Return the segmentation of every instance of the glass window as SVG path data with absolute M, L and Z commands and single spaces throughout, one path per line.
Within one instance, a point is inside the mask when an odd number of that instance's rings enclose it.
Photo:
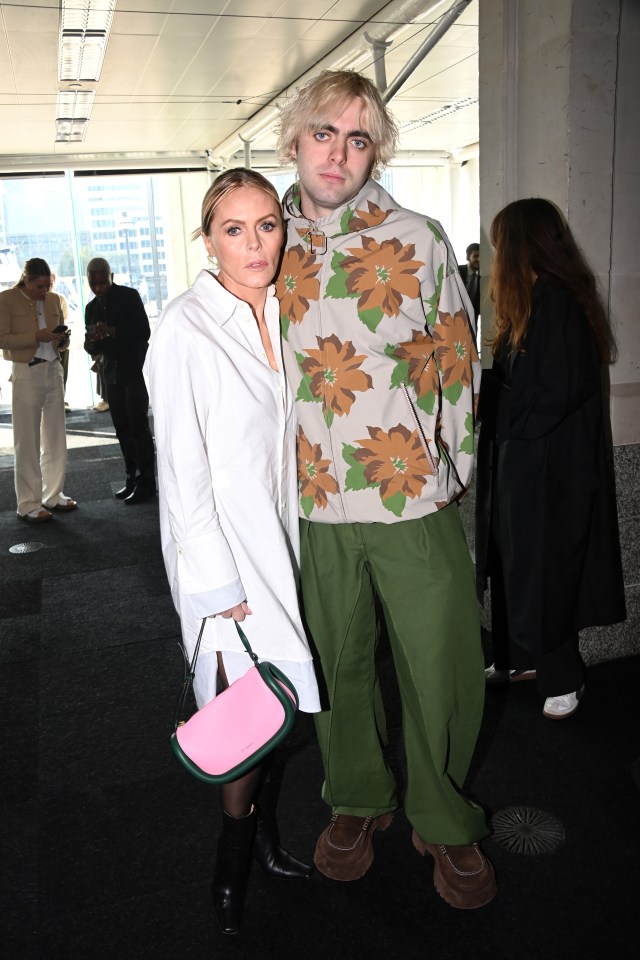
M 182 174 L 75 175 L 71 172 L 59 175 L 0 179 L 0 289 L 13 286 L 19 279 L 24 261 L 35 256 L 44 258 L 56 274 L 56 289 L 67 298 L 72 335 L 66 398 L 72 406 L 93 405 L 96 398 L 95 374 L 90 371 L 92 360 L 83 350 L 85 303 L 92 298 L 86 279 L 86 265 L 93 256 L 104 256 L 112 266 L 115 282 L 139 289 L 152 327 L 165 303 L 189 287 L 200 269 L 207 265 L 204 247 L 187 239 L 198 224 L 202 198 L 209 184 L 209 176 L 205 170 Z M 10 404 L 10 365 L 0 358 L 1 402 Z

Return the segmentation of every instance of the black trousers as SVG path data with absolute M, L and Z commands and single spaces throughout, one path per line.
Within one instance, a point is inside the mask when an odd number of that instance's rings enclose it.
M 491 618 L 494 661 L 496 669 L 536 670 L 538 690 L 544 698 L 578 691 L 584 682 L 585 671 L 579 652 L 579 636 L 577 630 L 557 646 L 546 652 L 533 652 L 518 645 L 510 638 L 502 565 L 495 541 L 491 545 Z
M 153 439 L 149 425 L 148 416 L 149 397 L 141 371 L 139 377 L 131 377 L 124 383 L 107 383 L 107 402 L 125 463 L 126 483 L 131 486 L 136 485 L 155 491 L 156 487 L 155 474 L 155 459 Z

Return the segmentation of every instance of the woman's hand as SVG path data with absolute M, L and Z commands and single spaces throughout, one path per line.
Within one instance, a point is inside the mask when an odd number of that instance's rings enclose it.
M 247 616 L 252 614 L 247 602 L 243 600 L 243 602 L 229 609 L 218 614 L 211 615 L 212 617 L 219 616 L 225 619 L 232 619 L 238 622 L 244 621 Z

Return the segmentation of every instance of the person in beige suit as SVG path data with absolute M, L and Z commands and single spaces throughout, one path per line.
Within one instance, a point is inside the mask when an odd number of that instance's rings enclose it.
M 52 510 L 69 511 L 76 509 L 77 503 L 63 493 L 67 459 L 64 402 L 63 368 L 60 359 L 60 351 L 68 349 L 69 339 L 59 295 L 50 292 L 51 272 L 46 260 L 33 258 L 25 262 L 21 278 L 16 286 L 0 293 L 0 344 L 5 359 L 12 362 L 12 408 L 15 463 L 15 484 L 18 517 L 31 522 L 42 522 L 52 519 Z

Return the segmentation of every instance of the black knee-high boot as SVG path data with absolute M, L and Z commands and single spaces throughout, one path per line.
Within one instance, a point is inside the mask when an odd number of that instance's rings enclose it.
M 217 856 L 213 881 L 213 899 L 215 912 L 223 934 L 236 934 L 239 930 L 244 903 L 256 828 L 257 812 L 255 808 L 246 817 L 235 818 L 222 811 L 222 833 L 218 841 Z
M 269 876 L 281 879 L 308 879 L 312 872 L 312 867 L 299 861 L 280 847 L 278 830 L 275 818 L 257 811 L 257 821 L 253 852 L 255 859 Z

